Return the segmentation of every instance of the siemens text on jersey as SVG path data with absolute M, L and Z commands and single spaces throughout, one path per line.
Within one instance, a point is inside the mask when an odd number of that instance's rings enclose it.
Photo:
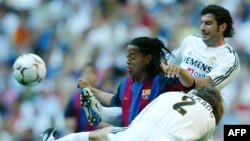
M 192 65 L 207 73 L 209 73 L 212 69 L 212 67 L 198 60 L 196 60 L 193 58 L 189 57 L 185 57 L 184 60 L 185 63 Z

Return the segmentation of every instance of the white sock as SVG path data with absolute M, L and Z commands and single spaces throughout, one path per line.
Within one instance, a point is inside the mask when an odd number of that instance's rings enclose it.
M 56 141 L 89 141 L 88 136 L 89 138 L 89 132 L 81 132 L 79 133 L 72 133 L 57 140 L 53 140 Z
M 119 126 L 120 125 L 121 127 L 122 123 L 122 111 L 121 107 L 102 107 L 102 120 L 105 122 Z

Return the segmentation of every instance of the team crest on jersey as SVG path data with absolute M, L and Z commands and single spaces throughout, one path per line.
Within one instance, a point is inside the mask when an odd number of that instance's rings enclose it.
M 210 65 L 214 65 L 216 62 L 216 58 L 215 57 L 211 57 L 208 62 Z
M 191 56 L 192 55 L 192 51 L 189 51 L 187 54 Z
M 148 99 L 151 92 L 151 89 L 144 89 L 146 90 L 142 90 L 142 98 L 144 99 Z

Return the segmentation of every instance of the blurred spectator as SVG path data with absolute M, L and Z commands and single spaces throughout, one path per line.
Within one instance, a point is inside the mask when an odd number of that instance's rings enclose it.
M 29 14 L 28 11 L 20 11 L 19 18 L 20 16 L 20 22 L 16 30 L 17 31 L 14 31 L 13 40 L 14 48 L 15 46 L 20 53 L 30 52 L 31 44 L 31 39 L 32 35 L 31 31 L 28 26 L 28 18 Z
M 96 128 L 90 125 L 88 121 L 85 113 L 81 106 L 80 100 L 80 96 L 81 94 L 79 89 L 76 89 L 76 92 L 73 93 L 73 95 L 71 95 L 66 108 L 65 113 L 65 118 L 68 132 L 74 132 L 91 131 L 96 129 Z M 80 78 L 85 78 L 89 80 L 91 86 L 96 87 L 97 85 L 96 70 L 94 64 L 88 63 L 90 64 L 86 64 L 82 70 Z

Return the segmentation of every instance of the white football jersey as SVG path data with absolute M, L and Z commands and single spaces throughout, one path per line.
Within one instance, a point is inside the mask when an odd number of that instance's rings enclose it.
M 240 69 L 240 64 L 239 59 L 237 54 L 231 46 L 227 44 L 227 43 L 215 48 L 211 47 L 209 47 L 203 42 L 201 37 L 193 36 L 187 36 L 183 41 L 180 47 L 173 51 L 174 55 L 175 56 L 171 56 L 168 58 L 168 63 L 173 64 L 178 64 L 183 68 L 187 70 L 192 76 L 197 77 L 206 78 L 204 77 L 210 76 L 218 89 L 220 90 L 226 86 L 231 80 L 235 78 L 235 76 L 239 73 Z
M 215 118 L 212 112 L 212 107 L 206 102 L 200 98 L 190 93 L 186 94 L 181 92 L 169 92 L 162 94 L 148 105 L 143 110 L 135 119 L 127 129 L 123 131 L 108 133 L 109 141 L 178 141 L 182 141 L 207 140 L 212 137 L 216 126 Z

